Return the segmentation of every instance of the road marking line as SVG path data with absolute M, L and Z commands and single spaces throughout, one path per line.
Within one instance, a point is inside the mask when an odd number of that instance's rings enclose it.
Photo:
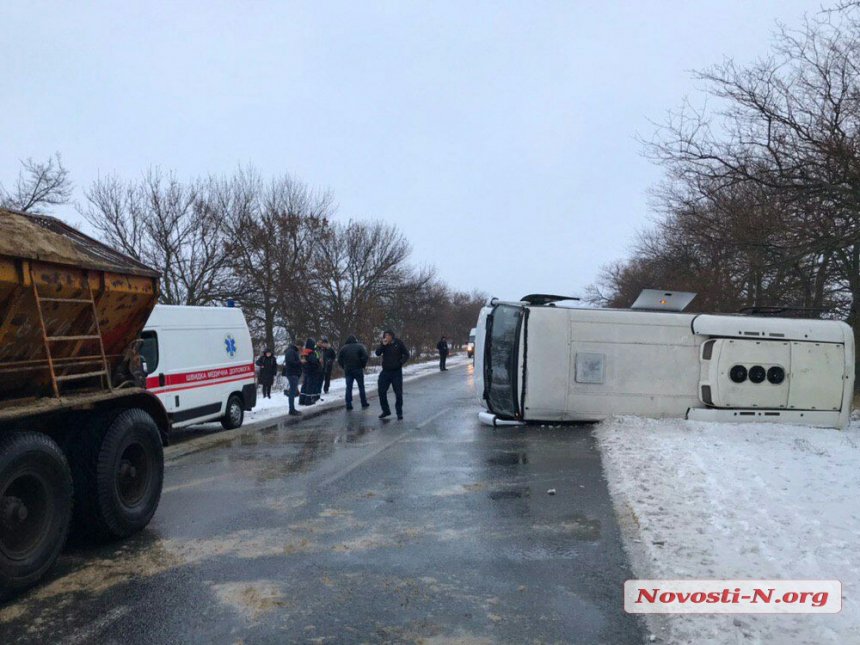
M 427 419 L 419 424 L 414 428 L 419 429 L 424 427 L 441 416 L 449 411 L 449 409 L 443 409 L 436 414 Z
M 375 457 L 406 437 L 409 434 L 415 430 L 423 428 L 430 423 L 449 411 L 448 409 L 443 409 L 419 424 L 405 431 L 401 434 L 390 441 L 384 444 L 375 450 L 354 462 L 344 469 L 324 480 L 317 486 L 320 488 L 326 487 L 344 477 L 362 465 Z

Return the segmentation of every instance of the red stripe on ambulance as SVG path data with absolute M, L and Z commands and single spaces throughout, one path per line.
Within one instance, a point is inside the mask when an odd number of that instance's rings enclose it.
M 191 389 L 189 388 L 171 388 L 171 386 L 192 385 L 209 385 L 218 382 L 226 382 L 253 378 L 256 370 L 253 363 L 222 368 L 165 375 L 164 385 L 160 385 L 159 376 L 147 376 L 146 389 L 160 389 L 164 388 L 179 389 Z

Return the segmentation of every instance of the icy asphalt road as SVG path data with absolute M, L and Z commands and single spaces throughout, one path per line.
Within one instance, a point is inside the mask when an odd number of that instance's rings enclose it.
M 434 642 L 536 642 L 619 643 L 644 641 L 640 624 L 622 611 L 622 582 L 630 576 L 591 428 L 491 429 L 477 423 L 471 367 L 461 367 L 406 384 L 405 421 L 378 421 L 378 402 L 368 411 L 335 411 L 288 426 L 275 426 L 247 433 L 169 462 L 161 505 L 149 529 L 127 541 L 107 546 L 70 548 L 53 572 L 35 589 L 0 608 L 0 643 L 137 643 Z

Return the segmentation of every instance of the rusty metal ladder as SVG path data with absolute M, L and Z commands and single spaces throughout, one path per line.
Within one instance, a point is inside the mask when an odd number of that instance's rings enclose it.
M 103 380 L 104 389 L 112 390 L 109 368 L 100 331 L 97 307 L 90 284 L 88 271 L 83 273 L 83 281 L 86 291 L 86 298 L 59 298 L 42 296 L 39 291 L 34 270 L 30 264 L 30 277 L 39 318 L 45 352 L 49 368 L 54 395 L 60 398 L 60 383 L 99 377 Z M 49 335 L 46 323 L 42 303 L 87 304 L 92 315 L 92 320 L 88 330 L 95 333 L 72 335 Z M 98 342 L 99 353 L 87 356 L 71 356 L 55 359 L 51 348 L 52 344 L 59 343 L 78 342 L 78 347 L 73 354 L 80 351 L 87 343 Z M 80 367 L 86 365 L 100 365 L 102 369 L 86 372 L 57 375 L 56 361 L 62 363 L 59 369 L 64 370 L 70 367 Z

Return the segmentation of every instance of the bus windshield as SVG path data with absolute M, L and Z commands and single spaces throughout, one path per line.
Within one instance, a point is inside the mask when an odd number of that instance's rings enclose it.
M 497 305 L 487 320 L 487 334 L 485 360 L 485 398 L 490 411 L 502 417 L 515 418 L 519 414 L 517 369 L 518 363 L 520 329 L 523 312 L 521 307 L 509 305 Z

